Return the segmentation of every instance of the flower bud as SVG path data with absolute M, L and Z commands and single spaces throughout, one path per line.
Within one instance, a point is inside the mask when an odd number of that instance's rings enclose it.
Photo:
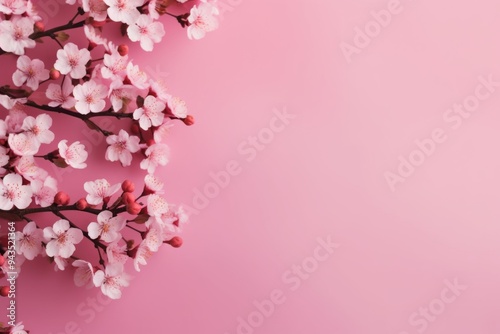
M 129 50 L 128 45 L 124 44 L 121 44 L 118 48 L 117 50 L 118 52 L 121 56 L 125 56 L 128 55 Z
M 177 236 L 176 236 L 171 239 L 165 242 L 171 245 L 172 247 L 177 248 L 181 247 L 183 243 L 183 239 L 181 237 Z
M 49 76 L 51 80 L 55 80 L 59 79 L 61 74 L 58 70 L 54 69 L 51 69 L 49 73 Z
M 135 202 L 135 197 L 132 193 L 128 192 L 126 192 L 122 194 L 122 202 L 127 205 Z
M 132 215 L 138 215 L 140 212 L 142 208 L 141 205 L 135 202 L 134 202 L 126 204 L 126 208 L 127 212 Z
M 130 193 L 134 191 L 135 190 L 135 186 L 133 182 L 129 180 L 126 180 L 122 182 L 121 187 L 123 191 L 124 192 L 128 192 Z
M 8 286 L 1 286 L 0 289 L 0 296 L 7 297 L 9 294 L 10 290 Z
M 68 194 L 62 191 L 60 191 L 55 195 L 54 199 L 54 203 L 58 205 L 68 205 L 70 201 L 70 198 Z
M 45 27 L 43 23 L 44 22 L 39 21 L 35 23 L 34 28 L 35 32 L 41 32 L 45 31 Z
M 86 199 L 82 198 L 80 199 L 76 202 L 76 208 L 79 210 L 84 210 L 88 207 L 88 203 L 87 203 Z
M 194 124 L 195 122 L 194 117 L 191 115 L 187 115 L 186 117 L 181 120 L 183 121 L 185 125 L 190 126 Z

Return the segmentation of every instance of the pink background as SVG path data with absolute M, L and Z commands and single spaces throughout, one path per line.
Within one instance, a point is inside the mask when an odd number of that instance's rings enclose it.
M 91 311 L 87 298 L 94 298 L 99 291 L 74 288 L 70 272 L 56 273 L 41 260 L 25 267 L 19 281 L 19 317 L 34 334 L 87 333 L 120 333 L 301 334 L 305 333 L 326 334 L 500 333 L 500 278 L 499 205 L 500 87 L 455 131 L 442 117 L 446 110 L 475 92 L 479 75 L 500 79 L 500 3 L 496 1 L 401 0 L 401 11 L 348 63 L 340 48 L 341 42 L 353 44 L 355 26 L 363 29 L 373 18 L 369 12 L 387 8 L 390 0 L 222 1 L 227 9 L 220 30 L 197 42 L 189 41 L 172 21 L 165 43 L 140 61 L 151 66 L 155 75 L 164 76 L 173 92 L 185 98 L 198 123 L 190 128 L 177 126 L 171 138 L 172 161 L 164 171 L 171 201 L 192 205 L 194 194 L 212 180 L 209 173 L 223 170 L 228 162 L 236 160 L 243 170 L 193 218 L 183 234 L 186 243 L 181 249 L 164 248 L 133 280 L 122 299 Z M 414 141 L 429 138 L 434 128 L 442 128 L 448 138 L 393 192 L 383 176 L 387 171 L 396 172 L 400 155 L 407 158 L 417 147 Z M 282 278 L 294 264 L 300 264 L 314 253 L 318 239 L 329 236 L 340 246 L 309 275 L 294 292 Z M 270 124 L 275 107 L 296 116 L 250 163 L 237 147 Z M 257 310 L 253 302 L 268 299 L 273 290 L 281 290 L 286 298 L 260 326 L 249 331 L 237 331 L 239 317 L 246 319 Z M 452 294 L 444 281 L 456 280 L 466 289 L 446 304 Z M 429 320 L 417 314 L 431 305 Z

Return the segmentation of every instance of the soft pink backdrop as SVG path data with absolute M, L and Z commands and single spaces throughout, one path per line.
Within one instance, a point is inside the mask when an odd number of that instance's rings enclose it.
M 98 308 L 95 314 L 78 312 L 77 308 L 98 292 L 73 287 L 70 273 L 55 273 L 41 261 L 26 267 L 19 281 L 19 316 L 34 333 L 184 333 L 237 334 L 238 317 L 245 318 L 255 310 L 254 301 L 266 299 L 275 288 L 284 292 L 286 299 L 254 332 L 260 334 L 332 334 L 412 334 L 423 328 L 411 325 L 408 318 L 440 297 L 446 280 L 455 280 L 468 287 L 421 333 L 494 334 L 500 333 L 500 269 L 499 154 L 500 88 L 456 131 L 441 119 L 445 110 L 474 92 L 480 75 L 500 78 L 500 2 L 491 0 L 470 2 L 417 0 L 401 0 L 402 11 L 348 64 L 339 46 L 342 41 L 353 44 L 354 28 L 372 21 L 371 11 L 387 8 L 389 0 L 220 1 L 233 9 L 225 12 L 221 29 L 199 42 L 188 41 L 172 22 L 164 45 L 140 60 L 168 82 L 173 92 L 185 98 L 198 123 L 190 128 L 178 126 L 171 137 L 172 162 L 164 171 L 170 200 L 192 205 L 194 193 L 211 181 L 210 173 L 224 169 L 229 160 L 239 162 L 242 169 L 209 205 L 193 217 L 183 236 L 186 244 L 180 249 L 163 248 L 125 290 L 122 300 Z M 398 168 L 398 155 L 408 156 L 416 147 L 413 141 L 429 137 L 434 128 L 443 128 L 449 138 L 392 193 L 383 175 Z M 281 276 L 314 253 L 318 238 L 330 236 L 341 246 L 292 292 Z M 269 125 L 275 108 L 297 116 L 250 163 L 237 151 L 240 144 Z

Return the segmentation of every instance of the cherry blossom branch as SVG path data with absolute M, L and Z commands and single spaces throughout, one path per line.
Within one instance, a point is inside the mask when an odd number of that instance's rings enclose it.
M 59 113 L 67 115 L 73 117 L 78 118 L 85 121 L 89 120 L 90 118 L 99 117 L 114 117 L 118 119 L 125 119 L 123 118 L 133 119 L 133 113 L 121 113 L 110 111 L 105 111 L 97 113 L 81 114 L 77 112 L 73 111 L 60 107 L 52 107 L 48 105 L 41 105 L 31 100 L 28 100 L 25 105 L 36 108 L 41 110 Z
M 44 31 L 35 32 L 30 35 L 29 38 L 35 40 L 44 37 L 50 37 L 55 36 L 56 33 L 61 31 L 74 29 L 82 27 L 87 23 L 87 20 L 82 20 L 78 22 L 74 23 L 74 18 L 66 24 L 57 27 Z M 0 49 L 0 55 L 1 55 L 9 53 L 5 51 L 1 49 Z
M 31 214 L 49 212 L 55 213 L 56 212 L 58 213 L 66 211 L 77 211 L 90 213 L 96 215 L 97 215 L 103 210 L 91 208 L 89 207 L 82 210 L 77 208 L 76 204 L 72 204 L 74 205 L 59 206 L 37 207 L 33 208 L 19 209 L 14 208 L 10 210 L 0 210 L 0 215 L 5 214 L 12 214 L 17 216 L 22 219 L 24 219 L 24 216 Z M 119 207 L 109 210 L 115 215 L 125 212 L 127 208 L 123 207 Z
M 91 120 L 91 118 L 102 117 L 113 117 L 119 119 L 133 119 L 133 113 L 121 113 L 112 111 L 109 109 L 106 111 L 96 113 L 82 114 L 60 107 L 52 107 L 48 105 L 41 105 L 29 99 L 25 104 L 25 105 L 46 111 L 59 113 L 67 115 L 73 117 L 78 118 L 82 120 L 92 127 L 93 127 L 106 136 L 112 135 L 113 133 L 104 129 L 100 128 L 96 123 Z M 172 115 L 165 116 L 173 120 L 184 120 Z
M 29 37 L 34 40 L 44 37 L 48 37 L 56 33 L 61 31 L 74 29 L 82 27 L 87 23 L 86 19 L 73 23 L 74 19 L 73 19 L 66 24 L 44 31 L 36 32 L 30 35 Z
M 108 136 L 114 134 L 109 131 L 102 128 L 90 119 L 97 116 L 103 116 L 114 117 L 118 119 L 127 118 L 132 119 L 134 114 L 130 114 L 116 113 L 111 111 L 107 111 L 98 113 L 102 115 L 94 114 L 82 114 L 60 107 L 52 107 L 48 105 L 40 105 L 35 102 L 31 100 L 28 100 L 25 105 L 46 111 L 59 113 L 63 114 L 83 120 L 87 125 L 101 132 L 104 136 Z

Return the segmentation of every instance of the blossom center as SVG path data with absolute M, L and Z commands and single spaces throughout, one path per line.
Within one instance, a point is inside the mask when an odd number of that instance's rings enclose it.
M 78 60 L 77 57 L 71 56 L 68 59 L 68 64 L 69 64 L 71 68 L 75 68 L 78 64 Z
M 58 235 L 57 240 L 57 242 L 61 244 L 65 244 L 67 241 L 67 237 L 66 233 L 61 233 L 63 234 Z
M 92 104 L 94 103 L 94 99 L 92 95 L 86 95 L 85 98 L 85 102 L 88 104 Z
M 102 232 L 105 233 L 109 232 L 110 228 L 110 225 L 108 223 L 104 223 L 102 226 Z
M 18 27 L 16 27 L 14 33 L 14 39 L 17 41 L 21 40 L 23 38 L 23 34 L 21 29 Z

